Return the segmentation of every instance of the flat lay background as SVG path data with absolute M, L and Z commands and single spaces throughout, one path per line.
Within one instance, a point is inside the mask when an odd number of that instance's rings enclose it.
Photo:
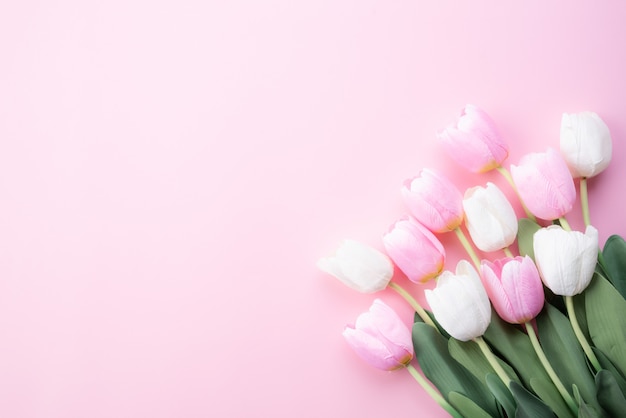
M 623 181 L 626 177 L 626 6 L 616 1 L 439 2 L 352 0 L 287 1 L 110 0 L 0 2 L 0 416 L 9 418 L 244 417 L 331 417 L 446 416 L 405 371 L 390 373 L 375 370 L 356 357 L 341 337 L 341 330 L 380 296 L 410 324 L 412 311 L 391 290 L 375 295 L 360 295 L 315 268 L 316 259 L 331 254 L 343 238 L 353 238 L 382 249 L 380 238 L 391 223 L 405 214 L 399 191 L 402 181 L 425 167 L 441 169 L 463 188 L 491 181 L 508 188 L 496 174 L 469 175 L 449 161 L 436 142 L 436 132 L 453 122 L 466 102 L 480 106 L 492 116 L 512 149 L 508 163 L 516 163 L 523 154 L 558 146 L 561 113 L 594 110 L 607 122 L 614 139 L 614 159 L 609 169 L 590 181 L 591 216 L 604 241 L 611 233 L 625 234 Z M 448 269 L 462 256 L 452 236 L 441 236 L 449 252 Z M 423 302 L 423 286 L 412 285 L 398 273 L 397 279 Z M 575 228 L 582 226 L 579 209 L 567 217 Z

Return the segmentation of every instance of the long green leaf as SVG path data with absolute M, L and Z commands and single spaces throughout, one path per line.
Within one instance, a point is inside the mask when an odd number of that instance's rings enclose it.
M 519 251 L 522 256 L 529 255 L 534 261 L 533 238 L 534 234 L 542 227 L 535 222 L 527 218 L 521 218 L 518 223 L 518 231 L 517 238 Z
M 626 298 L 626 242 L 620 235 L 611 235 L 606 242 L 602 254 L 602 264 L 607 277 L 613 285 L 624 298 Z
M 599 407 L 595 398 L 595 383 L 592 375 L 587 367 L 585 355 L 575 335 L 568 318 L 552 305 L 546 303 L 542 312 L 537 318 L 537 325 L 541 345 L 551 365 L 566 388 L 570 389 L 574 383 L 579 388 L 584 400 L 595 407 Z
M 595 377 L 597 389 L 597 397 L 600 404 L 611 416 L 618 417 L 623 416 L 626 412 L 626 399 L 621 391 L 613 374 L 606 370 L 600 370 Z
M 598 359 L 602 368 L 608 371 L 612 374 L 621 390 L 625 397 L 626 395 L 626 380 L 617 369 L 606 356 L 603 352 L 596 347 L 591 347 L 594 353 Z
M 487 387 L 451 356 L 448 351 L 448 341 L 436 329 L 429 325 L 419 322 L 413 324 L 412 336 L 415 355 L 425 376 L 437 387 L 444 398 L 450 401 L 448 394 L 452 392 L 457 392 L 469 398 L 482 408 L 494 416 L 498 414 L 495 399 Z
M 516 401 L 518 406 L 515 417 L 518 418 L 556 418 L 556 416 L 552 410 L 540 399 L 535 396 L 524 387 L 513 381 L 510 386 L 513 395 Z
M 486 377 L 486 381 L 487 385 L 496 399 L 499 403 L 504 409 L 508 417 L 513 417 L 517 408 L 515 400 L 509 388 L 507 388 L 500 378 L 494 373 L 489 373 Z
M 463 395 L 457 392 L 449 392 L 449 403 L 458 411 L 465 417 L 470 418 L 493 418 L 493 415 L 491 415 L 483 409 L 470 399 Z
M 465 367 L 482 382 L 486 382 L 486 376 L 490 373 L 495 373 L 495 371 L 486 358 L 477 343 L 471 341 L 463 342 L 452 338 L 448 340 L 448 349 L 453 358 Z M 498 361 L 510 378 L 519 382 L 519 378 L 513 368 L 498 357 Z
M 589 332 L 594 345 L 599 348 L 620 372 L 622 376 L 626 376 L 626 301 L 606 279 L 596 274 L 588 288 L 584 292 Z
M 492 321 L 486 332 L 484 337 L 503 359 L 515 369 L 525 387 L 532 390 L 560 417 L 569 417 L 569 409 L 550 379 L 540 362 L 527 335 L 512 325 L 505 322 L 494 313 L 492 317 Z

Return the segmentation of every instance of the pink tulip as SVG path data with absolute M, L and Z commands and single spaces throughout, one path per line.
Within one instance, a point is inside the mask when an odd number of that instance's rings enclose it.
M 530 211 L 537 217 L 548 220 L 553 220 L 561 217 L 571 210 L 576 198 L 576 193 L 574 183 L 567 165 L 562 156 L 556 151 L 550 148 L 546 153 L 538 153 L 528 154 L 521 159 L 519 166 L 511 165 L 511 173 L 515 184 L 522 200 Z
M 373 303 L 368 312 L 361 314 L 357 319 L 354 327 L 346 327 L 343 334 L 348 343 L 360 357 L 374 367 L 384 370 L 393 370 L 405 367 L 409 364 L 414 355 L 411 332 L 398 316 L 394 310 L 377 298 Z
M 412 215 L 423 225 L 432 231 L 437 233 L 451 231 L 458 227 L 463 220 L 462 193 L 447 178 L 440 174 L 424 168 L 419 176 L 405 181 L 402 190 L 404 200 Z
M 483 259 L 481 268 L 483 284 L 496 311 L 501 318 L 510 323 L 519 324 L 527 322 L 539 314 L 544 304 L 544 295 L 542 282 L 537 268 L 530 257 L 518 257 L 512 258 L 506 258 L 490 262 Z
M 447 128 L 438 135 L 448 155 L 460 165 L 473 172 L 486 172 L 498 167 L 508 157 L 508 146 L 501 138 L 497 131 L 495 124 L 488 114 L 473 105 L 466 105 L 461 114 L 456 124 Z
M 402 219 L 394 224 L 389 232 L 383 236 L 383 243 L 388 255 L 403 273 L 412 281 L 416 283 L 423 283 L 439 275 L 443 269 L 445 258 L 445 251 L 443 246 L 437 238 L 426 228 L 414 220 L 408 219 Z

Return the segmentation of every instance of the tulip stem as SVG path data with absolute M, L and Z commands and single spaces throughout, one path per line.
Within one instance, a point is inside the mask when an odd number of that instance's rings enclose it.
M 515 192 L 521 204 L 523 209 L 526 214 L 527 218 L 531 219 L 534 222 L 536 222 L 536 218 L 529 210 L 526 206 L 522 199 L 514 182 L 510 173 L 506 168 L 500 166 L 496 168 L 499 173 L 505 178 Z
M 388 286 L 402 296 L 409 304 L 426 324 L 430 325 L 437 328 L 432 320 L 425 310 L 421 306 L 415 299 L 412 295 L 399 285 L 391 281 Z
M 549 362 L 540 344 L 537 335 L 531 323 L 527 322 L 524 324 L 536 354 L 547 373 L 564 400 L 573 413 L 577 416 L 578 414 L 578 408 L 574 400 L 568 392 Z
M 407 365 L 407 369 L 409 372 L 428 394 L 444 409 L 454 418 L 463 418 L 463 416 L 443 398 L 417 370 L 411 364 Z
M 510 247 L 505 247 L 503 250 L 506 256 L 512 258 L 514 258 L 514 256 L 510 249 L 508 248 Z
M 591 224 L 588 200 L 587 178 L 583 176 L 580 180 L 580 192 L 582 209 L 583 219 L 586 227 Z
M 559 220 L 559 222 L 562 228 L 566 231 L 572 231 L 571 227 L 567 220 L 566 221 L 565 217 L 560 217 Z
M 567 312 L 573 329 L 576 336 L 587 357 L 597 372 L 601 370 L 602 368 L 589 343 L 583 333 L 578 322 L 575 311 L 572 296 L 564 296 L 565 299 Z
M 474 263 L 478 271 L 480 272 L 480 260 L 464 233 L 460 228 L 461 227 L 456 227 L 454 231 L 456 234 L 459 240 Z
M 485 357 L 496 373 L 500 378 L 508 389 L 512 380 L 505 371 L 500 364 L 498 360 L 491 350 L 488 345 L 481 336 L 474 338 L 474 342 L 476 342 L 480 348 Z

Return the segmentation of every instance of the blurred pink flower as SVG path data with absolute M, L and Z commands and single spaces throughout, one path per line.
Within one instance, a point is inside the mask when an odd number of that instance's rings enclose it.
M 395 311 L 379 299 L 375 299 L 369 310 L 357 318 L 355 326 L 345 328 L 343 335 L 349 344 L 360 357 L 374 367 L 384 370 L 393 370 L 408 366 L 414 355 L 411 332 L 398 316 Z
M 444 176 L 431 170 L 423 169 L 419 176 L 405 181 L 402 190 L 404 200 L 411 214 L 423 225 L 432 231 L 438 233 L 451 231 L 458 227 L 463 220 L 462 193 Z
M 445 270 L 439 277 L 436 288 L 432 290 L 425 290 L 425 296 L 437 321 L 451 336 L 461 341 L 468 341 L 483 335 L 491 321 L 491 309 L 488 296 L 482 284 L 478 274 L 471 264 L 465 260 L 461 260 L 457 265 L 455 274 Z
M 501 318 L 510 323 L 519 324 L 527 322 L 539 314 L 544 304 L 544 294 L 543 287 L 539 273 L 531 258 L 527 256 L 523 257 L 518 257 L 512 258 L 505 258 L 490 262 L 483 259 L 481 268 L 483 284 L 496 311 Z
M 455 125 L 450 126 L 437 135 L 448 155 L 460 165 L 473 172 L 486 172 L 498 167 L 508 157 L 508 146 L 501 138 L 497 131 L 495 124 L 489 115 L 474 105 L 466 105 Z
M 519 166 L 511 165 L 511 173 L 515 184 L 522 200 L 529 210 L 537 217 L 548 220 L 553 220 L 561 217 L 571 210 L 576 198 L 576 192 L 573 180 L 567 165 L 562 156 L 553 149 L 549 148 L 546 153 L 534 153 L 525 155 L 520 161 Z
M 416 221 L 407 218 L 397 221 L 392 227 L 390 231 L 383 236 L 383 243 L 388 255 L 403 273 L 412 281 L 416 283 L 423 283 L 435 277 L 441 273 L 445 260 L 445 251 L 443 246 L 433 233 Z

